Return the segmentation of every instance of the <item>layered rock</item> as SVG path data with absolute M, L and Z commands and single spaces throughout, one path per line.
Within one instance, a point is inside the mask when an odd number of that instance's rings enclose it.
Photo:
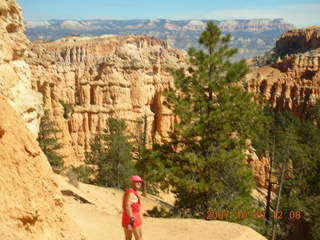
M 31 72 L 29 67 L 24 60 L 27 47 L 29 42 L 23 33 L 24 29 L 21 14 L 21 10 L 14 0 L 1 0 L 0 3 L 0 78 L 0 94 L 7 96 L 9 102 L 20 115 L 34 135 L 37 136 L 42 108 L 41 109 L 42 98 L 41 94 L 32 90 L 31 83 Z
M 137 36 L 103 36 L 95 38 L 69 37 L 54 42 L 34 44 L 33 49 L 28 61 L 35 78 L 33 85 L 34 89 L 44 94 L 45 107 L 50 109 L 54 120 L 63 131 L 64 155 L 69 155 L 69 160 L 65 160 L 68 164 L 78 165 L 84 158 L 84 153 L 89 150 L 90 140 L 94 134 L 106 128 L 106 120 L 111 116 L 126 119 L 129 130 L 136 133 L 136 123 L 146 115 L 148 142 L 163 141 L 168 137 L 168 132 L 172 128 L 174 119 L 169 109 L 164 105 L 161 92 L 165 88 L 173 84 L 173 79 L 170 73 L 169 69 L 173 67 L 183 67 L 186 63 L 186 52 L 169 48 L 166 42 L 151 37 Z M 65 120 L 62 103 L 73 105 L 73 112 L 69 118 Z
M 279 110 L 290 110 L 299 116 L 304 117 L 309 108 L 317 102 L 320 98 L 320 28 L 314 27 L 303 30 L 290 31 L 282 35 L 278 41 L 275 50 L 275 54 L 280 56 L 273 65 L 254 69 L 248 76 L 248 91 L 256 93 L 261 93 L 271 104 L 275 108 Z M 281 53 L 288 52 L 287 46 L 292 45 L 298 46 L 294 51 L 299 53 L 287 55 L 281 57 Z

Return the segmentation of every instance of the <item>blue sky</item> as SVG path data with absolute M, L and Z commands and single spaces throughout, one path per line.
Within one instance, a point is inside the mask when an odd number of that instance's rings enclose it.
M 154 19 L 158 18 L 175 19 L 214 19 L 218 20 L 231 19 L 270 18 L 283 18 L 287 21 L 294 24 L 298 27 L 302 27 L 312 25 L 320 25 L 320 0 L 217 0 L 123 0 L 17 0 L 23 9 L 23 14 L 26 20 L 70 19 L 76 19 L 80 20 L 87 19 Z

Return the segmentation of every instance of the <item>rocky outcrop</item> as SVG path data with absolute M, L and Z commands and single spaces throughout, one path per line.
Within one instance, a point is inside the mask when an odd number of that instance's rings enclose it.
M 31 83 L 31 72 L 29 67 L 24 60 L 29 42 L 23 33 L 24 29 L 21 14 L 21 10 L 14 0 L 0 0 L 0 79 L 0 94 L 4 95 L 8 97 L 8 101 L 20 115 L 34 135 L 37 136 L 42 108 L 41 109 L 42 99 L 41 94 L 32 90 Z
M 291 30 L 283 34 L 277 42 L 276 44 L 275 51 L 279 54 L 281 55 L 297 53 L 301 53 L 315 49 L 320 48 L 320 26 L 315 26 L 309 28 L 303 29 L 299 29 Z
M 279 110 L 289 110 L 302 117 L 308 112 L 309 108 L 317 102 L 320 98 L 320 34 L 319 28 L 315 27 L 303 30 L 290 31 L 282 36 L 277 43 L 275 50 L 275 54 L 279 56 L 275 63 L 270 66 L 266 66 L 254 69 L 247 77 L 248 81 L 248 91 L 256 93 L 261 93 L 271 104 L 275 108 Z M 294 51 L 299 51 L 298 53 L 287 55 L 281 57 L 281 53 L 287 51 L 287 47 L 293 44 L 299 47 Z
M 186 62 L 186 52 L 169 48 L 166 42 L 151 37 L 139 36 L 104 36 L 95 38 L 70 37 L 49 43 L 34 44 L 28 62 L 31 67 L 34 77 L 33 88 L 44 95 L 45 107 L 51 110 L 53 119 L 63 131 L 62 137 L 64 145 L 63 155 L 69 155 L 69 160 L 66 160 L 67 165 L 80 163 L 84 158 L 84 153 L 89 150 L 89 143 L 93 135 L 106 127 L 106 120 L 111 116 L 126 119 L 129 130 L 136 133 L 136 123 L 146 115 L 148 142 L 163 141 L 168 137 L 168 132 L 172 128 L 174 119 L 170 111 L 163 103 L 161 91 L 165 88 L 173 84 L 173 79 L 170 73 L 169 69 L 173 67 L 182 67 Z M 63 117 L 64 113 L 63 104 L 71 104 L 74 112 L 67 118 Z
M 57 184 L 54 179 L 53 173 L 47 159 L 41 150 L 37 142 L 20 117 L 11 106 L 6 102 L 9 100 L 0 95 L 0 160 L 1 164 L 0 171 L 1 196 L 0 201 L 1 206 L 0 211 L 0 231 L 1 239 L 8 240 L 40 240 L 63 239 L 82 239 L 77 229 L 68 219 L 64 211 L 64 203 Z

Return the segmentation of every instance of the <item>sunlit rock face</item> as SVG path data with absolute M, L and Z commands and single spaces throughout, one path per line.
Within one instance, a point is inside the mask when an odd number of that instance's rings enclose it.
M 90 140 L 94 134 L 106 128 L 106 120 L 110 117 L 116 117 L 126 119 L 129 130 L 133 133 L 137 133 L 137 121 L 142 120 L 146 117 L 147 132 L 148 142 L 165 141 L 168 137 L 168 133 L 173 127 L 174 117 L 163 101 L 162 90 L 173 85 L 173 78 L 170 72 L 170 68 L 177 68 L 185 66 L 187 61 L 187 54 L 183 51 L 170 48 L 167 43 L 152 37 L 140 36 L 113 36 L 108 35 L 94 38 L 76 37 L 69 37 L 48 43 L 35 43 L 29 55 L 28 62 L 34 77 L 33 88 L 43 94 L 45 107 L 51 110 L 51 117 L 63 131 L 61 138 L 64 144 L 63 154 L 69 157 L 66 163 L 76 165 L 83 161 L 85 151 L 89 150 Z M 64 116 L 62 102 L 73 105 L 73 111 L 68 117 Z

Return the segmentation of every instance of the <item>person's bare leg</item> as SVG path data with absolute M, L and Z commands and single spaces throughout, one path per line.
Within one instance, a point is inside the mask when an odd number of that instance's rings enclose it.
M 125 240 L 131 240 L 132 238 L 132 230 L 131 230 L 124 228 L 123 227 L 125 235 Z
M 135 239 L 136 240 L 142 240 L 143 239 L 142 236 L 142 227 L 138 227 L 134 229 L 133 232 Z

